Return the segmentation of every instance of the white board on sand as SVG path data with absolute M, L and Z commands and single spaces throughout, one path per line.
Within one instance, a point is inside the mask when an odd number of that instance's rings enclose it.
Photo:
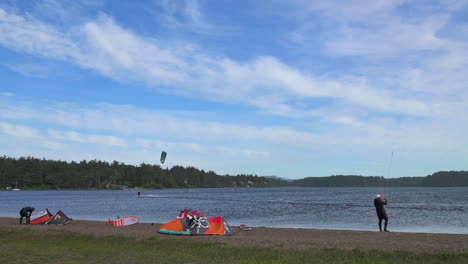
M 139 218 L 135 216 L 127 216 L 129 217 L 124 217 L 120 219 L 113 221 L 113 226 L 126 226 L 135 224 L 139 222 Z

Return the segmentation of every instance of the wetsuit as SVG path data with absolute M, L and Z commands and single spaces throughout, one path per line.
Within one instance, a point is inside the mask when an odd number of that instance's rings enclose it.
M 388 218 L 384 205 L 387 205 L 387 200 L 384 198 L 375 198 L 374 203 L 379 221 L 379 230 L 382 231 L 382 220 L 385 220 L 384 229 L 384 231 L 388 231 L 387 228 L 388 222 Z
M 30 221 L 30 217 L 32 213 L 35 209 L 36 208 L 26 207 L 24 208 L 22 208 L 19 213 L 20 213 L 20 217 L 19 224 L 22 224 L 22 220 L 24 216 L 26 219 L 26 223 L 29 223 Z

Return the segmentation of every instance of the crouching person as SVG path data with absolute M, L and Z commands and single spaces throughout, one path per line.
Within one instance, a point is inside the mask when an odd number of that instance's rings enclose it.
M 26 222 L 28 225 L 30 221 L 30 217 L 32 213 L 35 209 L 36 208 L 29 207 L 25 207 L 21 209 L 19 213 L 20 213 L 20 217 L 19 224 L 22 224 L 23 222 L 23 217 L 26 218 Z

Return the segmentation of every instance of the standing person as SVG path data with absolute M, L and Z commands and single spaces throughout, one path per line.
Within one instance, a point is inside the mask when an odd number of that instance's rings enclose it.
M 19 224 L 22 224 L 22 220 L 24 216 L 26 218 L 26 222 L 28 225 L 30 221 L 30 217 L 32 213 L 35 209 L 36 208 L 29 207 L 25 207 L 21 209 L 19 213 L 20 213 L 20 217 Z
M 384 206 L 387 205 L 387 199 L 383 197 L 385 196 L 382 194 L 377 194 L 375 199 L 374 200 L 374 205 L 376 209 L 377 214 L 379 221 L 379 230 L 382 231 L 382 220 L 385 220 L 384 227 L 384 231 L 387 232 L 391 232 L 387 229 L 388 221 L 388 217 Z

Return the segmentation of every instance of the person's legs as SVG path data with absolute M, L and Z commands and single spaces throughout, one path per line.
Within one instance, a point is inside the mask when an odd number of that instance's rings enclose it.
M 23 218 L 26 218 L 27 220 L 27 215 L 28 217 L 27 213 L 25 214 L 24 212 L 20 211 L 20 224 L 24 223 L 23 222 Z
M 384 231 L 389 232 L 388 228 L 387 230 L 388 222 L 388 217 L 387 216 L 383 219 L 385 219 L 384 227 Z
M 379 223 L 378 221 L 379 226 L 379 230 L 382 231 L 382 219 L 383 218 L 379 217 Z

